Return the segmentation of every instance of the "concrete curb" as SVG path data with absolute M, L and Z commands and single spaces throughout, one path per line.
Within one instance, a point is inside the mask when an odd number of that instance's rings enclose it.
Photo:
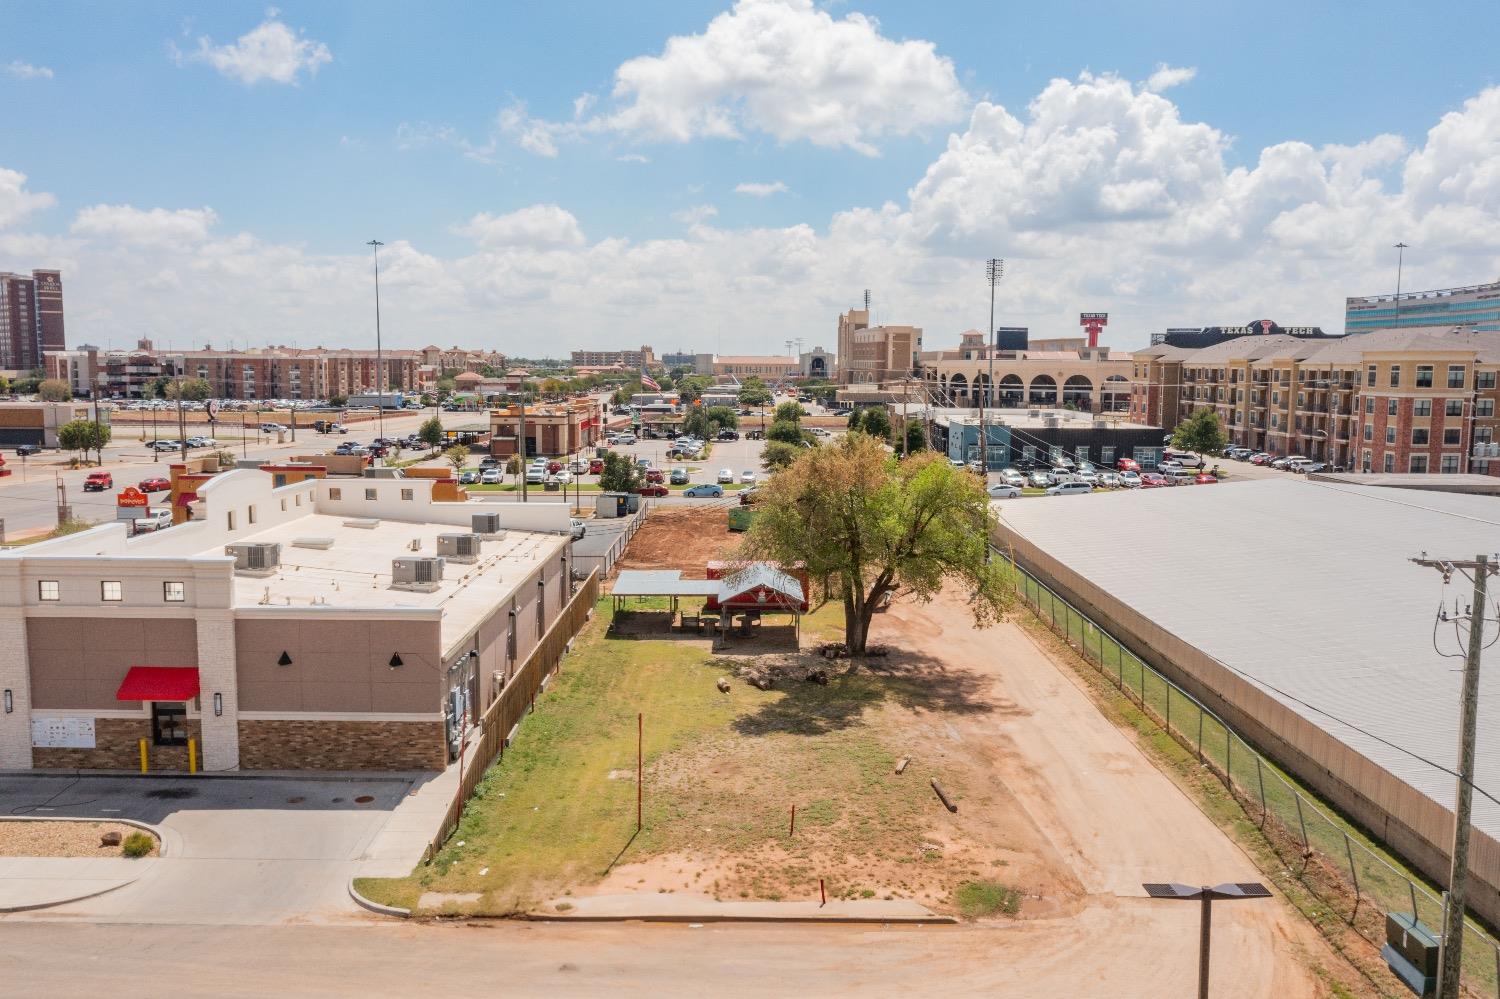
M 167 856 L 168 836 L 162 828 L 148 823 L 123 817 L 107 816 L 93 817 L 73 816 L 0 815 L 0 822 L 70 822 L 111 823 L 131 826 L 151 834 L 158 842 L 158 858 Z
M 405 919 L 411 917 L 411 910 L 404 908 L 384 905 L 373 901 L 364 896 L 354 886 L 355 877 L 348 880 L 347 890 L 352 900 L 361 907 L 376 914 L 392 917 Z
M 137 877 L 106 888 L 66 898 L 37 903 L 12 906 L 0 906 L 0 914 L 43 910 L 94 898 L 101 896 L 135 883 L 141 878 Z
M 706 923 L 835 924 L 858 925 L 957 925 L 960 921 L 956 918 L 942 915 L 900 917 L 862 916 L 807 916 L 671 914 L 571 915 L 565 913 L 525 913 L 512 918 L 525 921 L 544 922 L 644 922 L 689 924 Z M 473 921 L 483 917 L 468 917 Z

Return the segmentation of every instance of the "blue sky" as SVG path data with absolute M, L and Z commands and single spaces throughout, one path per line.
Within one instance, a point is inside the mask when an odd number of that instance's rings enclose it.
M 397 341 L 483 343 L 524 355 L 538 344 L 635 344 L 761 352 L 792 336 L 831 344 L 835 314 L 872 285 L 882 318 L 926 326 L 933 347 L 984 321 L 983 257 L 1012 260 L 1004 317 L 1051 335 L 1069 334 L 1076 311 L 1111 311 L 1111 343 L 1132 347 L 1160 326 L 1246 321 L 1260 315 L 1339 328 L 1343 295 L 1385 290 L 1391 242 L 1412 242 L 1410 281 L 1435 285 L 1495 279 L 1500 182 L 1472 168 L 1495 151 L 1495 3 L 1448 4 L 1415 25 L 1411 8 L 1384 4 L 832 4 L 673 2 L 407 6 L 393 3 L 56 5 L 40 17 L 10 18 L 0 45 L 0 93 L 10 111 L 0 147 L 0 270 L 63 265 L 72 340 L 124 345 L 134 338 L 362 343 L 367 323 L 362 243 L 375 235 L 390 244 L 389 307 Z M 163 293 L 146 313 L 129 289 L 142 281 Z M 1463 117 L 1438 144 L 1428 134 L 1449 113 Z M 740 184 L 781 185 L 759 195 L 735 192 Z

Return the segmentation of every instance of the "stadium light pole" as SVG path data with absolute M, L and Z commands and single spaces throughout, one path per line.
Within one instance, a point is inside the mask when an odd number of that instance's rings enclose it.
M 987 261 L 986 272 L 990 287 L 990 308 L 989 329 L 986 341 L 989 367 L 986 384 L 979 397 L 979 452 L 983 481 L 988 487 L 988 444 L 984 405 L 987 395 L 992 391 L 995 331 L 994 316 L 994 305 L 996 285 L 1003 278 L 1004 260 L 999 258 L 992 258 Z M 987 538 L 984 547 L 984 561 L 987 566 L 990 561 L 990 545 Z
M 384 440 L 383 418 L 384 408 L 384 400 L 383 396 L 384 382 L 383 355 L 381 343 L 378 248 L 386 244 L 373 238 L 365 244 L 372 248 L 374 263 L 375 324 L 377 355 L 376 387 L 377 403 L 377 416 L 379 436 Z
M 1400 299 L 1404 258 L 1404 250 L 1410 246 L 1402 241 L 1392 246 L 1398 250 L 1398 270 L 1396 284 L 1396 290 L 1394 302 L 1394 317 L 1393 326 L 1399 329 L 1400 307 Z
M 1147 883 L 1142 885 L 1150 898 L 1201 902 L 1199 949 L 1199 962 L 1198 999 L 1208 999 L 1209 965 L 1211 926 L 1211 903 L 1217 900 L 1239 900 L 1271 897 L 1271 893 L 1264 885 L 1257 883 L 1226 883 L 1211 887 L 1207 886 L 1195 887 L 1178 883 Z

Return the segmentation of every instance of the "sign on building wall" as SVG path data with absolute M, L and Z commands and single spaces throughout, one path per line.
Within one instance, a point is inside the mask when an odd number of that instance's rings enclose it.
M 96 748 L 95 722 L 93 718 L 64 716 L 60 717 L 32 717 L 32 746 L 38 748 Z

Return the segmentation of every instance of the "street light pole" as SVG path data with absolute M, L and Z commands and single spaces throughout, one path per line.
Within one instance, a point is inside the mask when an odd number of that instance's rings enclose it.
M 379 247 L 385 245 L 381 241 L 373 239 L 365 244 L 372 247 L 374 266 L 375 323 L 377 354 L 376 373 L 377 417 L 379 435 L 384 441 L 383 415 L 384 411 L 384 380 L 383 356 L 381 340 L 378 251 Z
M 987 261 L 987 276 L 990 286 L 990 316 L 986 347 L 988 358 L 988 371 L 986 383 L 980 397 L 980 454 L 984 480 L 988 485 L 988 445 L 985 422 L 984 405 L 993 387 L 995 341 L 994 305 L 996 284 L 1003 278 L 1004 266 L 1004 259 L 992 258 Z
M 1404 260 L 1404 249 L 1410 247 L 1403 242 L 1399 242 L 1392 247 L 1398 249 L 1398 269 L 1394 307 L 1393 327 L 1399 329 L 1401 283 L 1402 285 L 1402 271 Z
M 1178 883 L 1147 883 L 1142 885 L 1150 898 L 1190 901 L 1201 901 L 1200 913 L 1198 999 L 1208 999 L 1211 925 L 1211 902 L 1218 900 L 1239 900 L 1271 897 L 1271 892 L 1264 886 L 1258 883 L 1226 883 L 1211 887 L 1207 886 L 1195 887 Z

